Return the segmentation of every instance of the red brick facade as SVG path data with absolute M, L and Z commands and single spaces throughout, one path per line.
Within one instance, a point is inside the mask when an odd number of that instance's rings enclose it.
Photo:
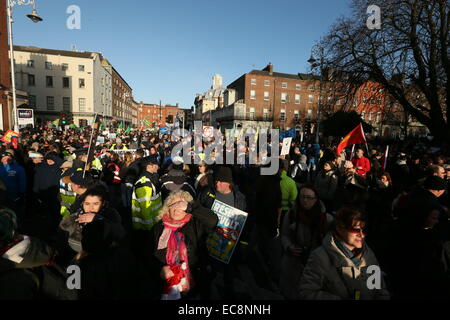
M 138 127 L 144 126 L 144 128 L 163 127 L 167 126 L 166 118 L 170 115 L 172 115 L 175 122 L 176 115 L 180 110 L 178 105 L 176 106 L 166 105 L 161 107 L 156 104 L 147 104 L 140 102 L 137 106 L 138 123 Z M 149 122 L 150 126 L 147 126 Z

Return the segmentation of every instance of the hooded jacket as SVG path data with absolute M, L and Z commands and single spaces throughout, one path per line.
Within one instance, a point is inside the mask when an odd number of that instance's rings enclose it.
M 161 191 L 163 200 L 165 200 L 171 192 L 181 190 L 189 192 L 194 199 L 196 195 L 195 189 L 188 183 L 188 178 L 182 170 L 172 169 L 165 175 L 161 177 Z
M 310 300 L 355 300 L 358 296 L 360 300 L 386 300 L 390 298 L 383 277 L 380 271 L 380 289 L 368 289 L 368 283 L 373 283 L 369 279 L 373 273 L 369 273 L 368 267 L 379 266 L 378 262 L 372 250 L 364 243 L 363 252 L 360 265 L 356 266 L 337 246 L 332 232 L 329 232 L 324 239 L 321 246 L 312 252 L 304 269 L 299 288 L 301 299 Z

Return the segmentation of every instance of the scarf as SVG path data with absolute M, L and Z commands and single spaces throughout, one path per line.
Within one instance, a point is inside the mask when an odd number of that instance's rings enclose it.
M 179 286 L 178 291 L 185 292 L 190 289 L 192 282 L 189 267 L 187 248 L 184 239 L 184 235 L 178 230 L 189 222 L 193 215 L 188 214 L 181 220 L 174 220 L 170 218 L 169 214 L 165 214 L 162 218 L 164 229 L 158 243 L 158 250 L 167 249 L 166 254 L 166 262 L 174 274 L 172 278 L 167 279 L 163 290 L 163 294 L 166 294 L 170 292 L 172 287 Z
M 343 243 L 343 242 L 335 238 L 335 241 L 336 245 L 343 254 L 352 261 L 355 266 L 358 267 L 361 265 L 362 260 L 362 256 L 361 252 L 358 252 L 355 256 L 355 253 L 347 248 Z

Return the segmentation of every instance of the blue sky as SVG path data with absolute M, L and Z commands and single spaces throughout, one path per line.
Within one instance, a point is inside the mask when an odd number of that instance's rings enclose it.
M 34 24 L 24 16 L 31 11 L 31 6 L 15 6 L 14 11 L 14 44 L 35 46 L 44 48 L 69 50 L 73 44 L 81 51 L 91 51 L 102 52 L 131 86 L 136 100 L 150 103 L 179 104 L 183 109 L 192 106 L 196 93 L 202 93 L 211 87 L 213 74 L 220 73 L 224 79 L 224 85 L 228 85 L 243 74 L 253 69 L 261 69 L 272 61 L 275 71 L 287 73 L 309 72 L 308 60 L 312 45 L 324 35 L 336 18 L 349 13 L 348 0 L 233 0 L 227 1 L 181 0 L 36 0 L 37 9 L 44 22 Z M 81 10 L 81 30 L 69 30 L 65 24 L 69 16 L 66 12 L 69 5 L 78 5 Z

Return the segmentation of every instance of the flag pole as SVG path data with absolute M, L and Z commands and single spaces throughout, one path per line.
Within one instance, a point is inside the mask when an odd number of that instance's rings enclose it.
M 94 117 L 94 121 L 92 125 L 92 129 L 89 146 L 88 151 L 87 157 L 88 155 L 88 157 L 86 161 L 85 168 L 84 166 L 83 178 L 85 178 L 85 174 L 88 166 L 89 158 L 90 153 L 93 139 L 95 128 L 96 123 L 98 114 L 97 112 Z

